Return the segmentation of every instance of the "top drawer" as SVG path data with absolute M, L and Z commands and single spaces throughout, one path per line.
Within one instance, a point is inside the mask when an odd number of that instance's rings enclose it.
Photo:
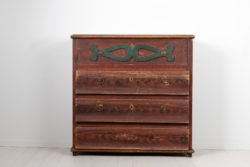
M 155 67 L 159 68 L 174 67 L 184 67 L 188 66 L 188 39 L 136 39 L 131 38 L 115 39 L 101 39 L 95 39 L 74 39 L 75 49 L 74 47 L 75 58 L 77 58 L 77 66 L 88 68 L 109 68 L 116 67 L 133 68 L 151 68 Z

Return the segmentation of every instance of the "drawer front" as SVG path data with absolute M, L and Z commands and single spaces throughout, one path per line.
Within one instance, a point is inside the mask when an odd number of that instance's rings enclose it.
M 75 141 L 75 149 L 99 149 L 97 150 L 105 149 L 115 149 L 124 150 L 128 149 L 143 150 L 188 150 L 189 136 L 189 131 L 187 126 L 169 126 L 149 125 L 151 126 L 143 125 L 123 125 L 119 124 L 115 125 L 109 125 L 105 124 L 101 125 L 85 125 L 77 126 L 75 129 L 76 136 Z
M 187 71 L 126 71 L 86 71 L 78 70 L 76 73 L 76 94 L 143 94 L 158 95 L 156 94 L 163 95 L 189 95 L 189 72 Z
M 77 39 L 77 55 L 78 65 L 91 68 L 92 67 L 116 67 L 117 65 L 127 67 L 134 67 L 132 66 L 141 67 L 147 67 L 149 64 L 152 67 L 157 67 L 161 66 L 165 67 L 184 66 L 188 65 L 187 47 L 188 39 Z
M 171 97 L 153 97 L 117 96 L 114 97 L 110 96 L 91 97 L 77 98 L 75 102 L 76 104 L 76 116 L 75 118 L 76 122 L 118 122 L 141 123 L 189 123 L 189 102 L 188 97 L 181 97 L 177 98 Z

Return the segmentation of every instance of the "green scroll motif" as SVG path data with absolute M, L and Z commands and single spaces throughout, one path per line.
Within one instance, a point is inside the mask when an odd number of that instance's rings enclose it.
M 100 56 L 104 56 L 114 60 L 121 61 L 123 62 L 128 61 L 132 58 L 134 58 L 135 61 L 148 61 L 156 58 L 165 56 L 168 59 L 166 60 L 170 62 L 174 61 L 174 57 L 172 54 L 174 47 L 172 44 L 169 44 L 166 49 L 161 49 L 145 44 L 130 45 L 126 44 L 120 44 L 114 45 L 110 47 L 103 49 L 98 49 L 96 44 L 92 44 L 91 46 L 92 54 L 90 58 L 93 61 L 97 61 L 97 57 Z M 124 56 L 119 56 L 109 53 L 110 52 L 119 49 L 125 49 L 126 51 L 126 55 Z M 144 56 L 139 56 L 139 49 L 145 49 L 153 52 L 155 53 L 150 55 Z

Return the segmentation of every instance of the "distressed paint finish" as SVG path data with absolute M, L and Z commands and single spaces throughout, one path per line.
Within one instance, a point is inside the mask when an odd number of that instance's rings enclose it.
M 123 71 L 88 71 L 78 70 L 76 80 L 76 94 L 150 94 L 173 95 L 188 95 L 189 91 L 189 71 L 160 71 L 156 72 L 146 71 L 135 71 L 131 72 Z
M 74 156 L 78 153 L 115 153 L 183 153 L 191 156 L 193 152 L 192 144 L 192 43 L 193 35 L 72 35 L 73 41 L 73 142 L 72 151 Z M 125 61 L 117 61 L 99 54 L 96 62 L 90 59 L 92 54 L 91 45 L 96 44 L 99 50 L 122 44 L 127 44 L 131 48 L 139 47 L 142 44 L 148 46 L 152 46 L 159 49 L 166 49 L 168 45 L 173 45 L 172 55 L 174 56 L 174 61 L 168 61 L 166 56 L 163 56 L 151 59 L 146 57 L 157 53 L 152 50 L 146 48 L 136 49 L 136 56 L 132 56 Z M 123 58 L 122 57 L 127 55 L 127 48 L 111 50 L 107 53 Z M 146 61 L 138 61 L 133 57 L 138 57 Z
M 150 99 L 145 97 L 137 96 L 118 96 L 114 97 L 110 96 L 105 96 L 93 97 L 85 96 L 87 97 L 76 98 L 76 122 L 107 122 L 142 123 L 189 123 L 189 99 L 185 97 L 184 98 L 162 97 L 155 97 L 154 99 Z
M 121 150 L 128 149 L 160 150 L 188 150 L 189 137 L 188 134 L 188 128 L 185 126 L 158 126 L 150 125 L 146 126 L 140 125 L 131 125 L 123 126 L 118 124 L 110 125 L 106 124 L 102 124 L 94 126 L 88 126 L 88 124 L 84 124 L 86 125 L 81 125 L 76 127 L 76 132 L 77 136 L 76 143 L 77 143 L 76 148 L 79 149 L 123 149 Z

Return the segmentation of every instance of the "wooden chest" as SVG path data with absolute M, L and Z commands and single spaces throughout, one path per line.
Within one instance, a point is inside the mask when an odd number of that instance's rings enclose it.
M 72 151 L 74 155 L 81 152 L 88 153 L 88 152 L 151 153 L 183 153 L 191 156 L 193 152 L 192 145 L 192 43 L 193 35 L 72 35 L 73 43 L 73 142 Z

